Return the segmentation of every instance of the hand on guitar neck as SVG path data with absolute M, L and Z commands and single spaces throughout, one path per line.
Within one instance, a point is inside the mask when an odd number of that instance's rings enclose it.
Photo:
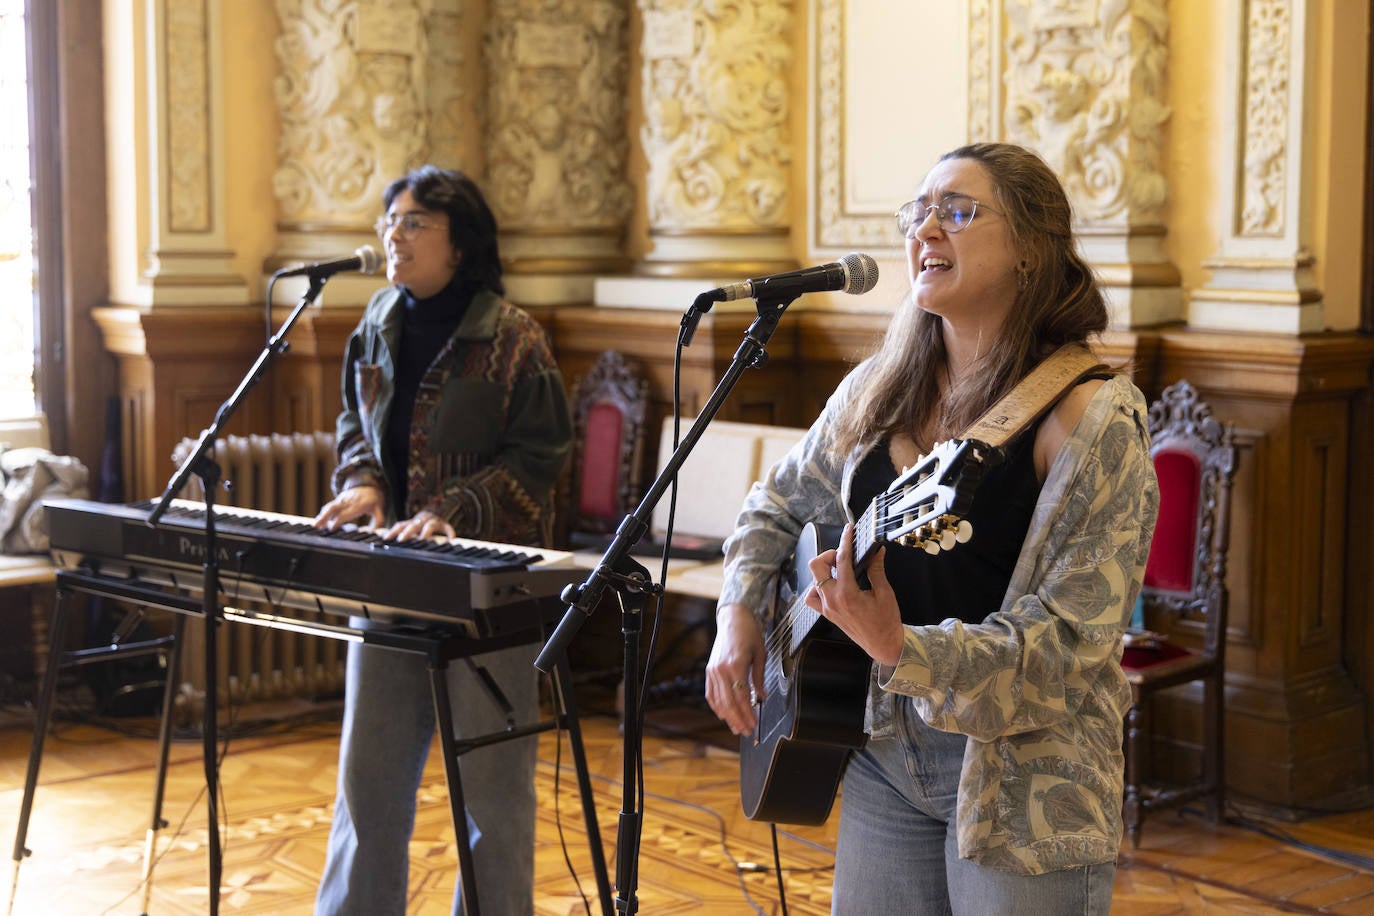
M 895 666 L 900 657 L 904 634 L 898 603 L 886 577 L 884 568 L 885 548 L 879 547 L 865 568 L 870 588 L 860 589 L 854 559 L 854 525 L 845 525 L 838 548 L 823 551 L 808 562 L 813 583 L 805 598 L 807 606 L 832 622 L 872 658 L 883 665 Z

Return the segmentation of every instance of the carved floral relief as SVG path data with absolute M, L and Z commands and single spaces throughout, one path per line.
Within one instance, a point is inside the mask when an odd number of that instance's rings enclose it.
M 1170 114 L 1164 102 L 1168 15 L 1164 0 L 1009 0 L 1006 7 L 1009 23 L 1006 122 L 1007 138 L 1038 150 L 1062 178 L 1083 222 L 1105 224 L 1156 222 L 1162 219 L 1167 183 L 1162 171 L 1162 126 Z
M 277 169 L 273 183 L 284 222 L 366 220 L 376 209 L 381 190 L 389 180 L 424 160 L 427 149 L 427 95 L 430 60 L 424 25 L 432 0 L 275 0 L 281 30 L 275 47 L 279 73 L 273 85 L 281 122 Z
M 623 224 L 631 205 L 631 191 L 624 174 L 626 156 L 624 87 L 627 64 L 627 8 L 608 0 L 516 0 L 492 5 L 484 41 L 488 72 L 488 192 L 499 223 L 506 230 L 526 228 L 617 228 Z
M 1291 16 L 1288 0 L 1250 0 L 1246 28 L 1243 157 L 1240 231 L 1241 235 L 1275 235 L 1281 233 L 1284 219 L 1283 198 L 1286 181 L 1285 165 L 1289 116 Z
M 650 225 L 658 230 L 786 228 L 790 222 L 788 189 L 791 141 L 789 101 L 792 14 L 791 3 L 772 0 L 638 0 L 644 17 L 643 92 L 645 122 L 640 139 L 648 161 L 647 198 Z

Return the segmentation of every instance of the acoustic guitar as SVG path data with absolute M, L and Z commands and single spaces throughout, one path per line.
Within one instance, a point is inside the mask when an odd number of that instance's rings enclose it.
M 757 707 L 757 730 L 741 737 L 740 784 L 743 809 L 749 819 L 791 824 L 820 825 L 828 818 L 849 756 L 866 742 L 863 724 L 872 659 L 837 628 L 804 603 L 813 582 L 808 561 L 838 542 L 839 528 L 809 524 L 802 531 L 780 591 L 779 607 L 788 606 L 768 631 L 764 699 Z M 1000 452 L 976 440 L 949 440 L 936 446 L 873 500 L 855 524 L 854 567 L 859 578 L 876 551 L 887 542 L 922 548 L 933 555 L 968 540 L 973 531 L 964 517 L 981 472 L 1001 459 Z

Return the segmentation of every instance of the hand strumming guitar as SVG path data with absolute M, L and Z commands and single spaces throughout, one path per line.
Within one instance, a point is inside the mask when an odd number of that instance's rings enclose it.
M 706 669 L 706 697 L 712 709 L 736 735 L 746 734 L 754 730 L 758 722 L 754 702 L 764 698 L 764 670 L 766 655 L 761 627 L 755 615 L 742 604 L 732 604 L 721 607 L 717 613 L 717 634 Z

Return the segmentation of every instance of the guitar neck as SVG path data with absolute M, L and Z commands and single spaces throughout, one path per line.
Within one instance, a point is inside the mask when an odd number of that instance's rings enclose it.
M 872 501 L 856 521 L 854 527 L 854 571 L 856 575 L 862 572 L 885 539 L 879 538 L 877 518 L 881 495 Z

